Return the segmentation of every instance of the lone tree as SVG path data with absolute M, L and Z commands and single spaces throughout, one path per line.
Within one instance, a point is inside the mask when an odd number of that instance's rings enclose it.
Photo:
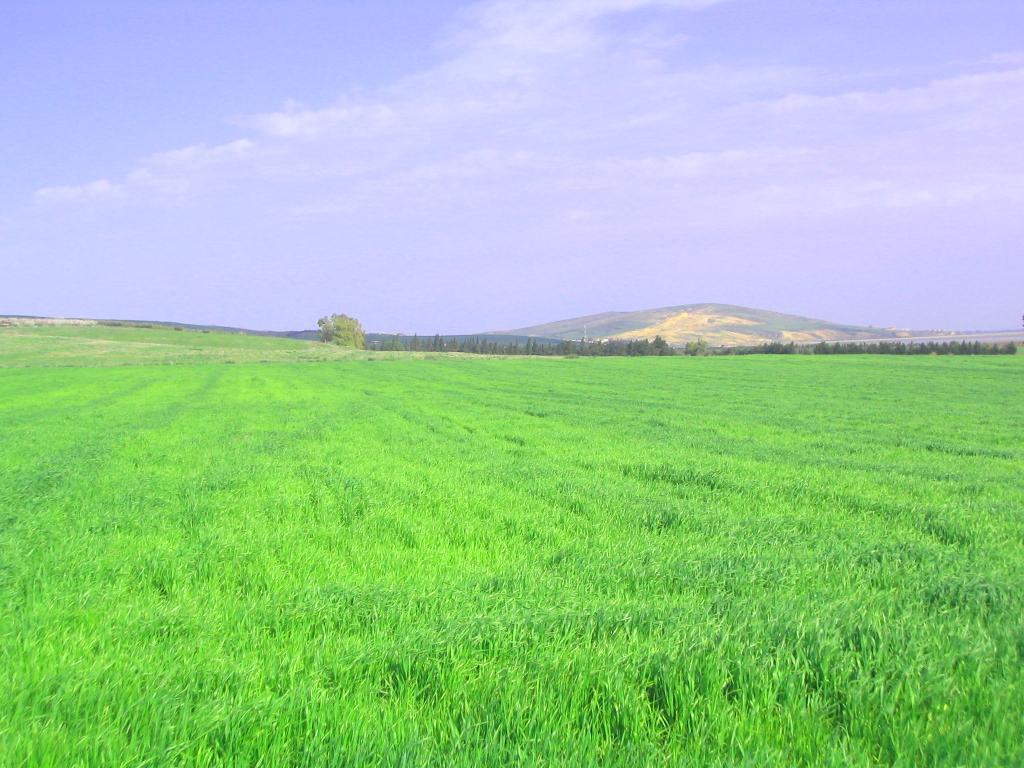
M 328 317 L 323 317 L 318 320 L 318 326 L 321 340 L 326 343 L 332 343 L 340 346 L 364 349 L 366 345 L 364 330 L 358 320 L 343 314 L 334 314 Z
M 701 338 L 687 342 L 686 347 L 686 354 L 693 356 L 701 356 L 707 354 L 708 350 L 707 342 Z

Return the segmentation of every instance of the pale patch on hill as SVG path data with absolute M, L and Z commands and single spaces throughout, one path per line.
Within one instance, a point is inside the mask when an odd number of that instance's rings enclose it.
M 733 315 L 719 315 L 696 311 L 683 311 L 669 316 L 659 323 L 622 334 L 616 338 L 651 338 L 661 336 L 671 343 L 678 343 L 688 340 L 702 338 L 712 343 L 741 345 L 762 343 L 762 337 L 756 333 L 740 330 L 746 327 L 757 328 L 758 324 L 754 320 Z

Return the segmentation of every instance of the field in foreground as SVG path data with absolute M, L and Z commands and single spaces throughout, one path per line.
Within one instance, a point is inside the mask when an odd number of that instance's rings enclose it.
M 215 765 L 1024 765 L 1024 358 L 748 357 L 584 360 L 374 359 L 329 363 L 0 369 L 0 765 L 104 766 Z

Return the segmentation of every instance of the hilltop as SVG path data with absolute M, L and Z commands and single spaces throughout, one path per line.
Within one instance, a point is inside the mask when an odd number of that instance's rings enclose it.
M 843 324 L 771 311 L 724 304 L 703 303 L 625 312 L 608 312 L 563 320 L 517 329 L 507 332 L 519 335 L 552 337 L 562 339 L 622 339 L 664 337 L 669 343 L 678 345 L 700 338 L 713 345 L 757 345 L 772 341 L 797 342 L 836 341 L 866 339 L 904 338 L 914 335 L 909 331 Z

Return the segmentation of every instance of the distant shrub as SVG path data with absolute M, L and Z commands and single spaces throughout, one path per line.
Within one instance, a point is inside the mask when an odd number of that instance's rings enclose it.
M 335 314 L 328 316 L 322 317 L 317 321 L 321 340 L 326 343 L 331 343 L 341 346 L 362 349 L 366 347 L 365 333 L 360 322 L 356 319 L 343 314 Z M 392 349 L 400 349 L 401 345 L 397 334 L 392 341 Z
M 700 356 L 708 354 L 708 346 L 705 340 L 699 337 L 697 340 L 689 341 L 686 345 L 685 350 L 687 355 L 694 356 Z

